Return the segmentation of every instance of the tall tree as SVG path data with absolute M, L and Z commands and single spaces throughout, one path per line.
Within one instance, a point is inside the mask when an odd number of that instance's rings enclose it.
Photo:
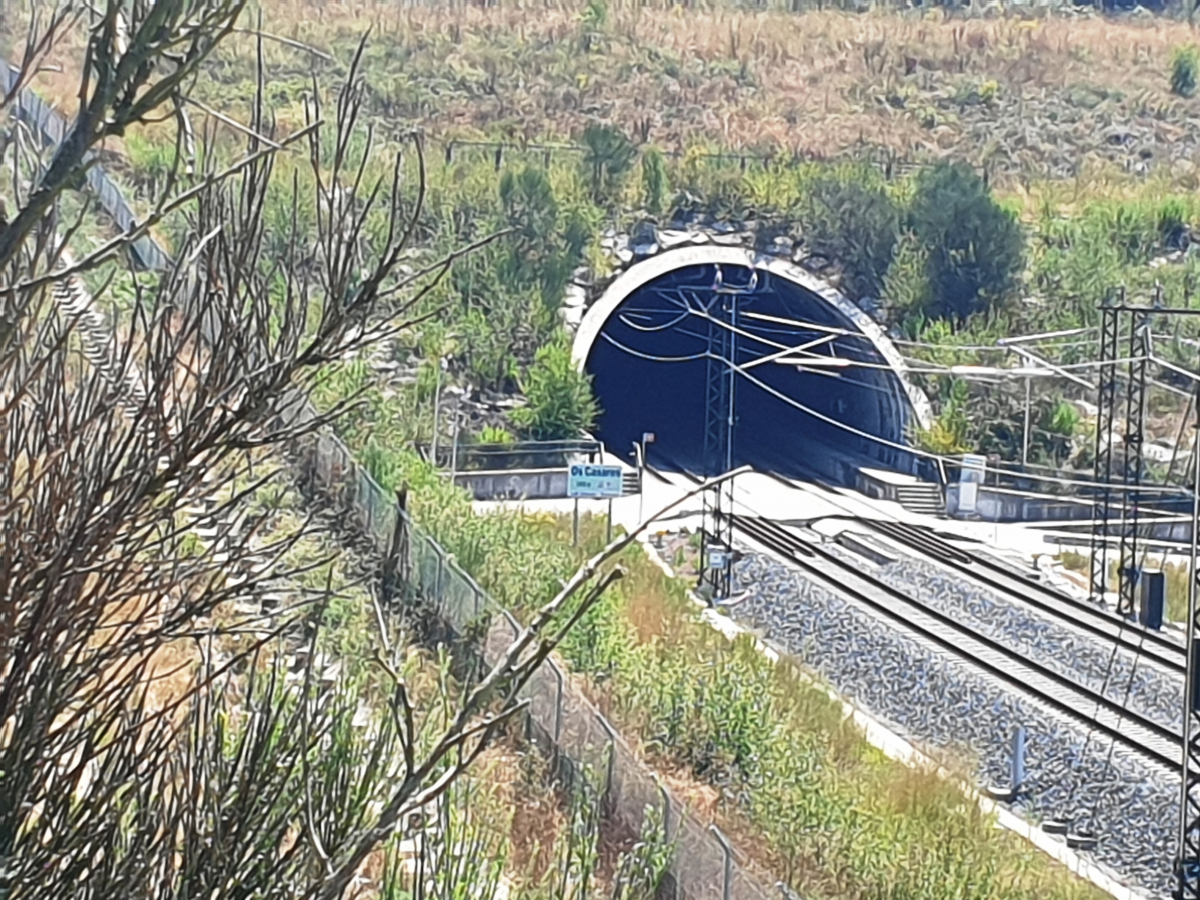
M 929 315 L 964 320 L 973 313 L 991 309 L 1006 299 L 1016 285 L 1024 264 L 1024 240 L 1016 216 L 996 203 L 983 179 L 965 164 L 944 162 L 920 173 L 910 213 L 913 230 L 928 251 L 927 264 L 930 289 Z

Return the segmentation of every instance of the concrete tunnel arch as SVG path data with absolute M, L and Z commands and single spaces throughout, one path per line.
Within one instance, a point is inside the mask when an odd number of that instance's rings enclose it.
M 815 475 L 851 485 L 856 467 L 872 466 L 919 474 L 921 459 L 906 449 L 909 424 L 928 427 L 932 415 L 927 397 L 910 381 L 903 358 L 879 325 L 836 289 L 786 259 L 763 255 L 741 247 L 702 245 L 668 250 L 633 265 L 616 278 L 585 314 L 574 337 L 573 358 L 579 369 L 591 375 L 601 410 L 595 433 L 616 455 L 627 456 L 644 431 L 658 436 L 647 455 L 656 465 L 702 471 L 708 359 L 697 357 L 697 349 L 706 350 L 687 311 L 672 326 L 670 301 L 657 312 L 654 304 L 671 294 L 691 290 L 699 300 L 718 270 L 731 281 L 749 284 L 751 272 L 760 286 L 740 302 L 738 367 L 734 462 L 793 476 Z M 805 353 L 849 358 L 858 364 L 830 375 L 783 365 L 751 363 L 779 347 L 800 345 L 824 335 L 823 341 Z M 660 311 L 662 321 L 649 328 L 634 323 L 634 317 L 651 323 Z M 789 333 L 782 321 L 798 325 Z

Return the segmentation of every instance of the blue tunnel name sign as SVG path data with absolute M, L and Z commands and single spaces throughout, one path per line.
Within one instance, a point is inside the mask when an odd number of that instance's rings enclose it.
M 568 497 L 577 498 L 606 498 L 622 496 L 622 468 L 618 466 L 583 464 L 574 464 L 569 467 L 568 478 Z

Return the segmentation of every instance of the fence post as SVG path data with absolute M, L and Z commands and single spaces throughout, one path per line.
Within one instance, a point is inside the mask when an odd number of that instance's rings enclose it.
M 551 660 L 548 667 L 554 674 L 557 681 L 557 691 L 553 730 L 554 742 L 556 746 L 560 743 L 561 733 L 565 682 L 564 675 L 560 668 Z
M 731 900 L 732 893 L 733 865 L 732 849 L 727 839 L 717 826 L 714 824 L 710 826 L 710 830 L 716 838 L 720 845 L 724 854 L 723 900 Z
M 515 642 L 521 633 L 521 627 L 513 616 L 507 610 L 502 608 L 501 611 L 511 630 L 511 636 L 510 641 Z
M 667 788 L 662 782 L 657 773 L 651 774 L 662 800 L 663 832 L 664 843 L 670 847 L 670 858 L 666 876 L 666 882 L 670 887 L 669 895 L 664 889 L 660 894 L 664 899 L 677 900 L 680 894 L 678 865 L 679 860 L 677 847 L 671 847 L 671 796 Z M 681 811 L 680 824 L 682 825 L 686 813 Z
M 442 593 L 443 585 L 443 575 L 445 567 L 445 561 L 443 556 L 442 549 L 437 543 L 430 539 L 431 546 L 433 547 L 437 564 L 433 590 L 438 616 L 444 618 L 443 601 Z
M 596 718 L 608 736 L 608 757 L 606 769 L 605 800 L 611 811 L 616 805 L 613 788 L 617 738 L 616 732 L 601 713 L 597 712 Z
M 663 830 L 664 841 L 669 844 L 671 836 L 670 834 L 671 814 L 671 800 L 669 792 L 656 773 L 652 775 L 662 799 L 663 807 Z

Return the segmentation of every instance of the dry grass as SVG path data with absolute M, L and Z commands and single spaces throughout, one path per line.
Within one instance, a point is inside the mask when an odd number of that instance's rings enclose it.
M 518 140 L 574 137 L 595 118 L 613 121 L 638 138 L 678 151 L 700 142 L 734 148 L 779 150 L 817 157 L 834 156 L 868 144 L 907 159 L 953 155 L 987 165 L 1017 191 L 1045 193 L 1036 183 L 1048 177 L 1060 181 L 1054 200 L 1066 205 L 1091 194 L 1094 181 L 1119 195 L 1132 172 L 1139 182 L 1149 171 L 1169 187 L 1200 188 L 1200 172 L 1191 159 L 1200 148 L 1200 98 L 1182 99 L 1169 92 L 1168 67 L 1173 48 L 1194 41 L 1187 23 L 1155 18 L 1110 20 L 1087 14 L 950 19 L 940 12 L 788 13 L 614 6 L 599 50 L 585 53 L 579 47 L 581 4 L 521 5 L 453 10 L 400 6 L 397 2 L 323 3 L 300 0 L 260 0 L 267 31 L 334 54 L 332 66 L 279 42 L 265 44 L 271 98 L 283 129 L 302 118 L 302 94 L 321 70 L 335 79 L 362 33 L 373 29 L 367 76 L 378 112 L 389 120 L 416 120 L 432 135 Z M 235 114 L 250 94 L 253 39 L 237 34 L 220 49 L 196 90 L 215 105 Z M 74 109 L 83 35 L 65 36 L 36 82 L 38 92 L 67 113 Z M 106 150 L 121 154 L 116 140 Z
M 624 7 L 613 10 L 601 53 L 578 53 L 579 6 L 453 9 L 400 8 L 392 3 L 318 4 L 284 0 L 261 0 L 268 28 L 336 53 L 348 37 L 368 26 L 397 52 L 379 56 L 377 73 L 388 78 L 423 78 L 427 53 L 451 85 L 423 124 L 440 134 L 509 132 L 515 137 L 575 134 L 594 117 L 610 119 L 670 149 L 704 140 L 732 147 L 775 147 L 818 156 L 836 154 L 862 142 L 887 147 L 904 156 L 952 154 L 1053 170 L 1079 153 L 1120 165 L 1127 154 L 1115 153 L 1109 128 L 1130 126 L 1137 134 L 1137 152 L 1149 143 L 1156 157 L 1170 145 L 1198 140 L 1187 120 L 1200 106 L 1169 94 L 1166 70 L 1173 47 L 1193 40 L 1187 24 L 1158 19 L 1113 21 L 1085 14 L 1042 18 L 947 19 L 940 14 L 812 12 L 798 15 L 728 10 L 694 11 Z
M 563 799 L 546 780 L 546 764 L 527 747 L 518 747 L 510 740 L 489 750 L 485 761 L 475 777 L 491 783 L 496 798 L 511 814 L 509 837 L 511 847 L 508 867 L 510 872 L 521 879 L 536 883 L 544 878 L 554 862 L 554 848 L 567 822 Z

